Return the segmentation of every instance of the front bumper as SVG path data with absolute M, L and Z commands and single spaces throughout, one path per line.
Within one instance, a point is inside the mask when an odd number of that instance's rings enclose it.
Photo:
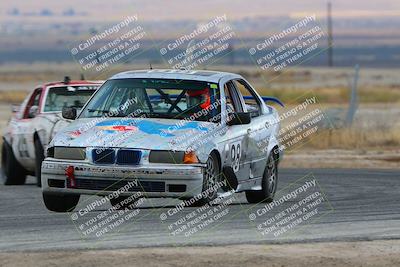
M 135 186 L 130 186 L 128 190 L 124 191 L 121 195 L 126 196 L 132 195 L 137 192 L 141 192 L 145 197 L 173 197 L 188 198 L 196 196 L 202 192 L 203 172 L 204 166 L 200 164 L 196 165 L 176 164 L 159 164 L 153 163 L 146 165 L 129 166 L 107 165 L 95 165 L 87 162 L 66 160 L 60 160 L 51 158 L 47 158 L 43 161 L 41 170 L 42 188 L 43 192 L 51 193 L 72 194 L 86 194 L 107 195 L 118 190 L 128 184 L 132 185 L 134 181 Z M 74 173 L 74 184 L 67 178 L 66 169 L 73 165 Z

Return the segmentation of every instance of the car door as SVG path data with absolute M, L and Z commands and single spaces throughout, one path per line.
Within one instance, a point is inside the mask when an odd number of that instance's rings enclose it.
M 235 173 L 237 178 L 239 182 L 245 180 L 249 179 L 249 171 L 250 165 L 249 156 L 247 152 L 248 140 L 248 133 L 247 131 L 248 125 L 230 125 L 225 135 L 226 137 L 225 150 L 227 154 L 226 157 L 230 165 Z M 232 81 L 226 82 L 224 86 L 224 92 L 226 104 L 226 110 L 230 110 L 233 112 L 243 112 L 243 106 L 238 93 Z
M 20 159 L 20 163 L 27 159 L 26 165 L 31 165 L 34 163 L 35 153 L 34 148 L 33 137 L 35 126 L 34 120 L 36 116 L 34 111 L 39 112 L 39 108 L 42 92 L 42 88 L 37 88 L 30 96 L 26 104 L 21 111 L 20 118 L 16 123 L 16 128 L 14 133 L 15 141 L 13 144 L 13 146 L 16 157 Z
M 270 132 L 268 129 L 269 122 L 268 115 L 263 113 L 261 100 L 257 95 L 252 87 L 245 81 L 241 79 L 236 79 L 232 81 L 239 94 L 240 100 L 243 106 L 243 112 L 249 112 L 251 116 L 251 123 L 247 127 L 248 136 L 247 153 L 247 160 L 249 163 L 249 177 L 253 178 L 262 177 L 268 153 L 267 149 L 270 136 Z

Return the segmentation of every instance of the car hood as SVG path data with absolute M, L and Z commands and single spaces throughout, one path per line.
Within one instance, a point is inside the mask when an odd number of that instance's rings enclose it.
M 176 120 L 172 119 L 135 118 L 83 118 L 75 121 L 62 130 L 58 132 L 51 144 L 57 146 L 90 147 L 121 147 L 145 149 L 170 150 L 185 150 L 189 148 L 192 143 L 196 143 L 204 136 L 210 132 L 217 126 L 213 123 L 207 122 Z

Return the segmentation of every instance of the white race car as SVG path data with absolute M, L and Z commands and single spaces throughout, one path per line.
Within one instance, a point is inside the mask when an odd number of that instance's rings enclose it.
M 63 116 L 67 119 L 76 120 L 58 132 L 48 147 L 47 156 L 42 165 L 42 187 L 44 203 L 49 210 L 60 212 L 72 211 L 77 204 L 81 194 L 93 194 L 107 196 L 117 191 L 119 195 L 109 199 L 112 205 L 121 207 L 124 200 L 139 192 L 142 197 L 169 197 L 193 200 L 194 204 L 203 204 L 212 201 L 219 195 L 227 191 L 246 192 L 247 200 L 251 203 L 273 200 L 277 185 L 280 150 L 277 136 L 279 129 L 279 121 L 276 109 L 265 104 L 266 99 L 280 103 L 277 99 L 261 97 L 251 85 L 240 75 L 222 72 L 173 70 L 141 70 L 116 74 L 103 84 L 87 103 L 78 116 L 76 109 L 72 108 L 63 110 Z
M 103 82 L 75 81 L 71 81 L 67 76 L 63 82 L 53 82 L 38 86 L 30 93 L 19 107 L 13 111 L 13 115 L 6 128 L 3 134 L 2 155 L 2 171 L 3 181 L 5 185 L 17 185 L 24 184 L 27 175 L 37 175 L 37 185 L 40 186 L 40 172 L 41 164 L 44 158 L 44 149 L 56 132 L 67 125 L 68 121 L 62 118 L 61 113 L 62 108 L 73 106 L 81 109 L 88 99 Z

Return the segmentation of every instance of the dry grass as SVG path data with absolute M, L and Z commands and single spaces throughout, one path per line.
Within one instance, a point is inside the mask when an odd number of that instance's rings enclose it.
M 359 94 L 359 98 L 361 103 L 400 103 L 400 88 L 396 86 L 391 86 L 389 87 L 383 87 L 365 88 L 364 90 L 360 90 Z
M 304 101 L 304 98 L 300 97 L 311 92 L 315 95 L 320 103 L 330 103 L 334 104 L 347 103 L 349 100 L 349 88 L 339 87 L 337 88 L 318 88 L 310 90 L 311 89 L 272 89 L 264 88 L 257 91 L 262 95 L 266 95 L 273 96 L 278 98 L 285 103 L 299 103 Z M 400 88 L 394 87 L 382 87 L 378 88 L 360 88 L 358 92 L 359 102 L 362 103 L 400 103 Z
M 341 129 L 321 130 L 321 133 L 310 137 L 308 140 L 304 140 L 304 147 L 314 149 L 353 149 L 364 150 L 369 148 L 380 149 L 392 149 L 400 147 L 400 129 L 396 128 L 385 130 L 383 129 L 369 130 L 353 128 L 345 128 Z
M 1 103 L 5 103 L 18 104 L 22 102 L 29 92 L 23 91 L 0 91 L 0 101 Z

